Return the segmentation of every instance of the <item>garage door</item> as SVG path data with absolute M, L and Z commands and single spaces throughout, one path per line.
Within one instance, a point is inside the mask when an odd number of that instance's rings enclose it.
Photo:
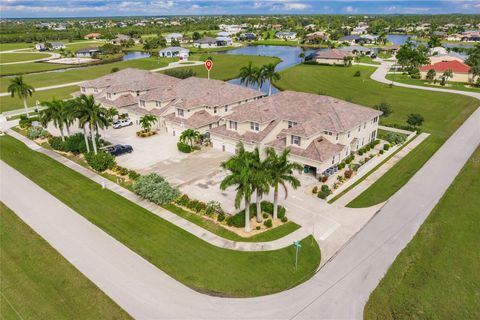
M 230 153 L 234 154 L 236 151 L 236 146 L 234 143 L 223 141 L 223 139 L 219 138 L 212 138 L 212 144 L 213 148 L 219 150 Z

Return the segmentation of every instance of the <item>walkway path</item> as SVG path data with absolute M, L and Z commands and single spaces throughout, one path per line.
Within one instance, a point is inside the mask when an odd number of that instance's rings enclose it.
M 295 231 L 282 238 L 268 242 L 241 242 L 233 241 L 220 237 L 209 231 L 149 201 L 142 199 L 132 192 L 107 179 L 53 151 L 45 149 L 22 135 L 12 130 L 8 130 L 8 134 L 24 143 L 30 148 L 44 154 L 101 185 L 108 189 L 150 211 L 160 217 L 213 245 L 218 247 L 241 251 L 264 251 L 280 249 L 291 245 L 294 241 L 303 239 L 309 235 L 308 231 L 305 227 L 301 227 Z

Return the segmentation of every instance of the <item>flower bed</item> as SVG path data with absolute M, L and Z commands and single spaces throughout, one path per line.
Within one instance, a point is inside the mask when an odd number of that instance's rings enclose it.
M 153 136 L 154 135 L 158 133 L 155 131 L 142 131 L 144 130 L 136 132 L 136 134 L 137 136 L 142 138 L 147 137 Z

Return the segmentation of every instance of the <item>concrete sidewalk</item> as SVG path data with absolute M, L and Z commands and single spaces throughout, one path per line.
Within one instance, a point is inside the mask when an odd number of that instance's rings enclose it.
M 132 192 L 80 165 L 64 157 L 53 151 L 45 149 L 22 135 L 10 129 L 7 134 L 19 140 L 27 145 L 31 149 L 42 153 L 99 184 L 123 197 L 182 229 L 215 246 L 228 249 L 242 251 L 267 251 L 280 249 L 292 245 L 293 241 L 300 240 L 308 236 L 309 232 L 305 227 L 301 227 L 295 231 L 279 239 L 268 242 L 241 242 L 233 241 L 220 237 L 209 231 L 169 211 L 151 202 L 141 198 Z

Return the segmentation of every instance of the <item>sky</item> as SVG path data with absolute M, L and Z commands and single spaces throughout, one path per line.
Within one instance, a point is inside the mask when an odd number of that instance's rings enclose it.
M 0 0 L 0 18 L 67 17 L 135 16 L 189 15 L 253 14 L 389 14 L 436 14 L 457 13 L 480 14 L 480 0 L 451 0 L 447 1 L 437 0 L 420 1 L 404 0 L 357 0 L 245 0 L 128 0 Z

